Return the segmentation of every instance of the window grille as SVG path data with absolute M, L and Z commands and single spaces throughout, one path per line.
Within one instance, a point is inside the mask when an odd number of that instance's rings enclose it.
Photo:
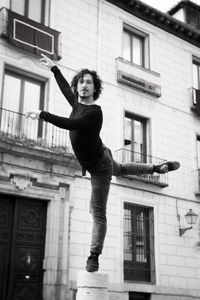
M 150 298 L 151 294 L 147 293 L 133 292 L 129 292 L 129 300 L 150 300 Z
M 154 227 L 153 208 L 129 203 L 124 203 L 124 280 L 127 282 L 135 282 L 154 283 L 155 281 L 154 251 Z

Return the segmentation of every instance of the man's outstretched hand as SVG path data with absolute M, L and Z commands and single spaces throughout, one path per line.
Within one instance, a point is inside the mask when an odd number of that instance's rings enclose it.
M 42 58 L 40 60 L 41 64 L 44 65 L 50 69 L 54 66 L 55 66 L 55 64 L 50 58 L 43 54 L 41 54 Z
M 25 117 L 27 118 L 31 118 L 32 120 L 39 119 L 41 111 L 42 110 L 36 110 L 32 111 L 29 111 L 25 113 Z

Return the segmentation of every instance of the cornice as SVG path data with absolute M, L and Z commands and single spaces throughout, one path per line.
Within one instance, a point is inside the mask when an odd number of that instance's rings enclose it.
M 176 36 L 200 48 L 200 31 L 195 29 L 192 27 L 178 20 L 166 13 L 164 13 L 138 0 L 105 0 L 108 2 L 116 6 L 137 17 L 161 29 L 166 31 L 171 34 Z

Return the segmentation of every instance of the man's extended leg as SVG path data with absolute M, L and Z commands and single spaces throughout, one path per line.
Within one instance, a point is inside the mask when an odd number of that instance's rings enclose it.
M 91 180 L 92 190 L 90 208 L 92 214 L 93 220 L 92 238 L 90 250 L 91 254 L 88 258 L 86 268 L 87 271 L 92 272 L 97 271 L 99 267 L 98 257 L 102 252 L 105 237 L 107 228 L 106 209 L 107 201 L 110 187 L 110 183 L 111 177 L 95 176 L 91 176 Z
M 154 172 L 162 174 L 178 169 L 180 167 L 180 163 L 176 161 L 167 161 L 157 165 L 142 163 L 129 162 L 127 163 L 119 163 L 114 160 L 113 161 L 113 175 L 116 176 L 132 175 L 147 174 L 153 174 Z
M 161 173 L 161 174 L 176 170 L 180 167 L 180 163 L 176 161 L 167 161 L 160 164 L 156 165 L 154 165 L 154 172 Z

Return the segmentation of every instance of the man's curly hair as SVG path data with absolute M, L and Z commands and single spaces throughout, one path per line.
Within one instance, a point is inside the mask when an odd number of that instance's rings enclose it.
M 102 85 L 102 81 L 98 75 L 96 71 L 91 70 L 87 69 L 82 69 L 74 76 L 71 82 L 71 87 L 76 96 L 77 97 L 78 97 L 77 86 L 79 79 L 83 78 L 85 74 L 90 74 L 92 76 L 94 85 L 94 94 L 93 96 L 94 100 L 97 100 L 99 97 L 101 93 L 103 88 Z

